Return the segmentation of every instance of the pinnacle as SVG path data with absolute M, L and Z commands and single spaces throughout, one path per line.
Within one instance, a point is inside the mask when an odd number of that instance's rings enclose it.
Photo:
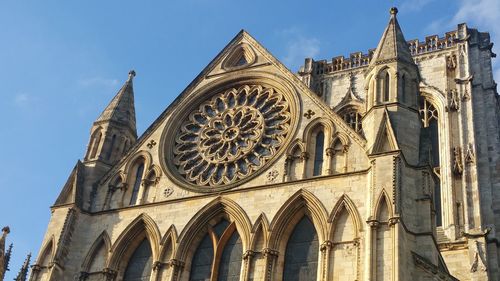
M 107 122 L 112 121 L 128 127 L 134 132 L 136 132 L 136 122 L 135 113 L 134 98 L 133 83 L 133 79 L 136 75 L 136 71 L 132 70 L 128 73 L 128 78 L 122 87 L 115 96 L 98 118 L 95 122 Z
M 413 63 L 413 61 L 408 44 L 404 37 L 403 33 L 396 17 L 398 10 L 395 6 L 390 9 L 390 19 L 388 24 L 373 55 L 371 62 L 371 64 L 375 64 L 378 62 L 382 62 L 395 59 L 399 61 L 404 61 L 409 63 Z

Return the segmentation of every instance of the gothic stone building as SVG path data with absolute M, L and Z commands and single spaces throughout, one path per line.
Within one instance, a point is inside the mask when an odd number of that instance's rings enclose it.
M 298 74 L 292 73 L 244 30 L 240 32 L 139 138 L 136 132 L 133 86 L 134 72 L 93 125 L 86 155 L 75 167 L 52 208 L 52 215 L 30 280 L 196 281 L 201 280 L 374 280 L 499 280 L 500 179 L 499 102 L 491 67 L 492 50 L 489 35 L 461 24 L 443 37 L 431 36 L 422 41 L 406 41 L 396 18 L 397 9 L 393 8 L 386 28 L 376 49 L 366 54 L 354 53 L 348 58 L 335 56 L 331 61 L 306 59 Z

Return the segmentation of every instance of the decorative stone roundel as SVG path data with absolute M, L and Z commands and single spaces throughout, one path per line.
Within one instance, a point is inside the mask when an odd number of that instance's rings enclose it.
M 176 131 L 175 141 L 173 145 L 173 165 L 181 177 L 190 184 L 200 188 L 219 187 L 237 182 L 248 177 L 267 163 L 285 143 L 290 133 L 291 119 L 291 112 L 289 102 L 282 93 L 274 87 L 259 85 L 244 85 L 228 89 L 215 95 L 192 110 L 189 115 L 183 119 Z

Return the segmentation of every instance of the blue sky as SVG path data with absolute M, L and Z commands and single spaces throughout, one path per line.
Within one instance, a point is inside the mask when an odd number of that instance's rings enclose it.
M 91 124 L 125 81 L 129 70 L 136 69 L 137 76 L 134 82 L 138 130 L 140 134 L 238 32 L 244 28 L 293 71 L 297 71 L 304 58 L 329 59 L 335 56 L 375 48 L 389 18 L 388 8 L 397 4 L 399 11 L 398 18 L 407 39 L 424 39 L 426 35 L 443 34 L 462 22 L 491 33 L 495 42 L 500 35 L 500 0 L 393 0 L 308 1 L 298 0 L 276 1 L 195 0 L 169 1 L 55 1 L 51 0 L 37 1 L 5 0 L 0 2 L 0 156 L 0 225 L 9 225 L 12 231 L 7 242 L 14 242 L 14 251 L 9 272 L 4 280 L 12 280 L 29 250 L 36 258 L 50 215 L 49 206 L 53 203 L 77 160 L 82 158 L 88 141 Z M 496 76 L 500 81 L 500 64 L 495 64 Z M 500 55 L 500 49 L 495 45 L 494 50 Z

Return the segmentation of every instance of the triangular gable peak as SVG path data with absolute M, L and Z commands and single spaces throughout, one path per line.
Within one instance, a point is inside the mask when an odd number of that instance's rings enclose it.
M 271 100 L 273 108 L 282 108 L 279 102 L 288 101 L 287 107 L 289 119 L 288 126 L 289 134 L 282 136 L 283 141 L 282 146 L 278 149 L 263 152 L 264 157 L 258 156 L 255 162 L 265 158 L 268 153 L 275 153 L 275 159 L 286 149 L 299 127 L 299 122 L 307 122 L 311 120 L 304 117 L 309 108 L 314 108 L 317 114 L 329 119 L 334 123 L 337 130 L 343 132 L 352 139 L 352 142 L 364 147 L 366 142 L 364 138 L 347 125 L 341 118 L 312 92 L 292 73 L 243 29 L 215 58 L 145 132 L 125 157 L 101 179 L 100 184 L 104 183 L 122 167 L 125 161 L 142 146 L 151 141 L 152 135 L 158 135 L 154 132 L 163 130 L 161 140 L 155 139 L 160 150 L 166 147 L 165 136 L 175 134 L 179 128 L 179 124 L 187 120 L 196 120 L 202 122 L 217 105 L 227 109 L 233 103 L 237 103 L 242 92 L 250 96 L 254 95 L 257 103 L 262 99 Z M 169 152 L 160 152 L 160 163 L 167 166 L 166 171 L 172 170 L 173 163 L 178 164 L 183 161 L 183 156 L 169 158 Z M 214 179 L 214 183 L 222 183 L 226 186 L 233 180 L 228 176 Z M 203 107 L 207 102 L 200 104 L 200 100 L 206 100 L 219 94 L 220 98 L 209 100 L 215 105 L 211 108 Z M 237 132 L 233 131 L 221 132 L 222 137 L 230 140 Z M 187 164 L 183 168 L 175 167 L 186 174 L 194 173 Z M 240 169 L 238 173 L 245 173 L 246 169 L 251 170 L 253 163 L 248 163 L 247 167 Z M 268 89 L 274 87 L 284 95 L 278 95 Z M 204 114 L 189 115 L 197 110 Z M 193 186 L 198 186 L 200 182 L 193 182 Z M 169 136 L 170 145 L 174 140 Z M 210 155 L 216 158 L 225 156 Z M 266 169 L 260 168 L 261 173 Z M 210 192 L 217 191 L 211 188 Z M 270 164 L 276 160 L 270 160 Z
M 380 126 L 376 136 L 376 138 L 371 150 L 370 154 L 374 154 L 387 152 L 399 150 L 398 144 L 393 127 L 391 123 L 389 112 L 385 108 L 382 118 Z

